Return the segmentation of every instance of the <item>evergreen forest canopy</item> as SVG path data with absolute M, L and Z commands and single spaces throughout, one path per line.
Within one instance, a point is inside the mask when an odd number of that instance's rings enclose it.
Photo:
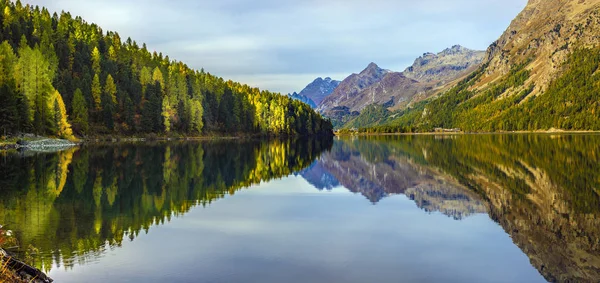
M 0 0 L 0 126 L 1 135 L 29 132 L 66 138 L 94 135 L 150 133 L 194 135 L 210 133 L 227 134 L 301 135 L 328 134 L 332 131 L 331 123 L 312 110 L 308 105 L 281 95 L 220 78 L 206 72 L 193 70 L 182 62 L 174 61 L 160 53 L 149 51 L 144 43 L 141 47 L 129 37 L 124 43 L 116 32 L 103 32 L 99 26 L 87 22 L 66 12 L 51 15 L 47 9 L 5 0 Z

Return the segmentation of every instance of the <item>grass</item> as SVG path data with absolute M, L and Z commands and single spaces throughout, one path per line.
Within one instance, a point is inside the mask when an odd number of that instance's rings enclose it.
M 25 281 L 18 276 L 17 275 L 14 270 L 9 269 L 8 266 L 8 261 L 3 258 L 0 258 L 0 282 L 7 282 L 5 283 L 11 282 L 20 283 Z
M 16 271 L 9 268 L 9 261 L 10 257 L 4 257 L 4 251 L 0 250 L 0 282 L 26 282 L 16 274 Z M 16 246 L 17 244 L 16 239 L 3 231 L 1 224 L 0 226 L 0 248 L 11 246 Z

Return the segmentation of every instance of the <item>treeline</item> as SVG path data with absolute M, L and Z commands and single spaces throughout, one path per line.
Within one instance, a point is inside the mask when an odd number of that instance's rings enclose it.
M 0 117 L 1 135 L 26 132 L 72 138 L 74 134 L 84 136 L 92 135 L 145 133 L 197 135 L 207 133 L 234 134 L 305 135 L 331 133 L 332 125 L 307 105 L 284 96 L 222 79 L 202 70 L 198 71 L 155 51 L 151 53 L 143 43 L 141 47 L 129 37 L 123 42 L 117 32 L 105 32 L 98 26 L 66 12 L 50 14 L 47 9 L 5 0 L 0 0 Z
M 458 128 L 470 132 L 521 131 L 548 130 L 553 128 L 567 130 L 600 130 L 600 72 L 600 48 L 580 48 L 573 51 L 565 63 L 561 74 L 548 87 L 545 91 L 535 96 L 530 95 L 535 88 L 535 82 L 527 84 L 531 72 L 526 67 L 530 60 L 516 66 L 502 79 L 480 92 L 469 88 L 478 81 L 485 70 L 484 66 L 438 98 L 418 104 L 409 109 L 389 114 L 383 123 L 365 125 L 360 131 L 365 132 L 425 132 L 440 128 Z M 362 120 L 368 120 L 369 117 L 358 117 Z

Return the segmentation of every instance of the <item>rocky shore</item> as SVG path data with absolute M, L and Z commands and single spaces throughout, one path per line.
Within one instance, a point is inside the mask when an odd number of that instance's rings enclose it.
M 40 138 L 37 139 L 20 139 L 15 142 L 0 143 L 0 150 L 19 149 L 29 150 L 34 151 L 46 152 L 57 151 L 72 147 L 78 144 L 67 140 L 60 139 Z
M 22 282 L 41 283 L 50 283 L 54 281 L 37 268 L 31 266 L 15 258 L 10 254 L 1 248 L 0 249 L 0 282 L 13 282 L 18 283 Z

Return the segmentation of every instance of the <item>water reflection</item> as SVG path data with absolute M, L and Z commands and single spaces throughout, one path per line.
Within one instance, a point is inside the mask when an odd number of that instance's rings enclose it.
M 408 256 L 397 255 L 385 246 L 399 245 L 392 240 L 372 241 L 374 235 L 357 227 L 371 227 L 374 233 L 382 233 L 373 226 L 390 225 L 389 221 L 399 221 L 391 230 L 403 229 L 409 246 L 415 244 L 434 256 L 443 248 L 450 255 L 453 239 L 436 248 L 417 239 L 434 236 L 418 234 L 428 230 L 422 227 L 411 232 L 409 227 L 428 222 L 422 218 L 435 216 L 393 213 L 396 202 L 383 201 L 395 195 L 404 195 L 427 213 L 441 213 L 457 221 L 440 217 L 457 225 L 447 228 L 457 229 L 481 222 L 484 213 L 500 225 L 512 239 L 546 280 L 562 282 L 596 282 L 600 276 L 600 135 L 466 135 L 462 136 L 410 136 L 346 138 L 323 140 L 252 142 L 195 142 L 158 144 L 98 145 L 56 153 L 44 153 L 27 156 L 5 155 L 0 161 L 0 222 L 13 231 L 24 252 L 30 245 L 40 251 L 34 257 L 36 264 L 47 270 L 55 263 L 69 268 L 98 260 L 110 250 L 147 232 L 152 226 L 171 221 L 173 216 L 188 214 L 193 206 L 207 206 L 216 200 L 253 185 L 265 182 L 295 174 L 319 190 L 346 190 L 365 197 L 359 199 L 372 209 L 338 203 L 331 198 L 298 198 L 285 194 L 286 208 L 295 204 L 293 212 L 278 214 L 278 223 L 294 231 L 281 237 L 281 247 L 289 248 L 289 253 L 281 252 L 278 258 L 283 265 L 285 256 L 317 246 L 321 252 L 343 240 L 349 242 L 355 236 L 371 244 L 359 253 L 371 265 L 383 264 L 368 249 L 387 251 L 384 261 L 393 261 L 408 267 L 413 260 Z M 265 249 L 255 249 L 256 254 L 268 251 L 271 222 L 265 220 L 258 207 L 283 205 L 264 195 L 256 194 L 222 205 L 244 211 L 245 204 L 256 209 L 257 219 L 265 221 L 255 242 L 264 242 Z M 226 214 L 216 206 L 206 212 L 214 218 L 204 220 L 225 229 L 240 229 L 248 223 L 230 215 L 232 222 L 219 222 Z M 345 217 L 358 222 L 347 224 L 346 233 L 325 244 L 310 240 L 327 228 L 332 233 L 341 227 Z M 302 255 L 303 259 L 288 266 L 290 273 L 297 263 L 317 263 L 311 254 Z M 320 221 L 326 211 L 310 209 L 325 206 L 334 217 Z M 361 222 L 354 213 L 372 213 L 372 219 Z M 343 255 L 352 251 L 340 249 L 340 261 L 348 260 Z M 382 239 L 392 239 L 394 234 L 388 230 Z M 322 264 L 319 269 L 325 277 L 328 266 Z M 373 222 L 389 215 L 388 223 Z M 294 249 L 287 244 L 293 240 L 300 248 Z M 240 252 L 253 262 L 252 254 Z M 302 233 L 307 237 L 295 237 L 293 233 Z M 294 223 L 301 216 L 308 220 Z M 476 231 L 468 230 L 461 238 Z M 249 235 L 241 233 L 239 240 Z M 282 183 L 292 182 L 288 177 Z M 451 269 L 444 274 L 452 275 Z
M 405 195 L 416 202 L 419 207 L 428 212 L 439 211 L 458 220 L 476 213 L 486 213 L 487 209 L 480 197 L 474 192 L 462 185 L 453 177 L 434 167 L 427 165 L 422 156 L 412 156 L 396 147 L 403 143 L 387 143 L 361 139 L 337 141 L 330 152 L 326 153 L 311 167 L 301 172 L 303 176 L 318 188 L 331 186 L 339 183 L 352 192 L 361 194 L 374 204 L 389 196 L 401 194 Z M 320 179 L 322 183 L 311 182 L 316 179 Z M 320 178 L 314 177 L 319 175 L 324 177 Z
M 319 175 L 314 170 L 323 170 L 323 174 L 335 176 L 335 180 L 353 192 L 362 194 L 373 203 L 393 194 L 405 194 L 426 212 L 439 211 L 458 220 L 473 214 L 486 212 L 511 236 L 514 242 L 530 258 L 531 264 L 550 282 L 597 282 L 600 272 L 600 135 L 469 135 L 464 136 L 406 136 L 355 138 L 338 140 L 330 153 L 323 155 L 311 169 L 304 171 L 303 175 Z
M 22 156 L 13 154 L 4 156 L 0 164 L 0 223 L 13 230 L 22 250 L 17 251 L 23 255 L 28 251 L 35 251 L 34 264 L 47 271 L 54 265 L 69 267 L 95 260 L 108 249 L 121 246 L 125 239 L 133 240 L 141 233 L 147 233 L 150 227 L 170 221 L 172 217 L 186 213 L 194 206 L 208 204 L 227 195 L 232 195 L 238 190 L 261 182 L 283 177 L 309 166 L 321 152 L 331 147 L 332 139 L 323 140 L 222 142 L 195 142 L 159 144 L 97 145 L 54 153 L 26 154 Z

